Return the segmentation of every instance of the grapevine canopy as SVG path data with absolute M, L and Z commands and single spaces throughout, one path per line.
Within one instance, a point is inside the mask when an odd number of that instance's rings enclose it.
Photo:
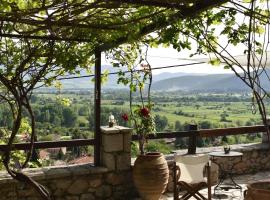
M 172 0 L 168 1 L 158 0 L 2 0 L 0 6 L 0 18 L 1 28 L 0 37 L 21 38 L 48 40 L 87 42 L 94 49 L 98 49 L 102 51 L 116 47 L 121 44 L 126 42 L 135 41 L 147 34 L 166 27 L 174 23 L 179 20 L 194 16 L 199 13 L 208 9 L 226 2 L 227 0 L 214 1 L 212 0 Z

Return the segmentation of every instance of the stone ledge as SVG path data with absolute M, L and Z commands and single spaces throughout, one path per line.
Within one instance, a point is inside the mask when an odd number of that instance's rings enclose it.
M 94 167 L 93 165 L 89 164 L 78 164 L 74 165 L 56 166 L 40 168 L 33 169 L 27 168 L 29 169 L 24 169 L 23 172 L 31 177 L 36 180 L 42 180 L 54 178 L 59 178 L 76 176 L 94 174 L 100 174 L 107 173 L 108 169 L 104 167 Z M 0 175 L 0 184 L 7 183 L 18 182 L 12 178 L 7 172 L 1 170 Z
M 115 126 L 111 127 L 107 126 L 102 126 L 101 128 L 101 132 L 104 134 L 116 134 L 129 133 L 134 129 L 130 128 L 129 128 L 121 126 Z
M 270 143 L 251 143 L 247 144 L 240 144 L 230 145 L 232 151 L 249 152 L 255 150 L 270 150 Z M 213 146 L 215 147 L 210 147 L 196 148 L 196 153 L 209 153 L 215 151 L 223 151 L 223 146 Z M 168 162 L 171 162 L 174 158 L 174 154 L 168 154 L 164 156 Z M 177 150 L 173 153 L 181 154 L 185 154 L 187 153 L 187 149 L 180 149 L 182 150 Z M 132 158 L 131 163 L 133 167 L 136 158 Z
M 264 143 L 251 143 L 247 144 L 240 144 L 230 145 L 232 151 L 249 152 L 249 151 L 258 150 L 270 150 L 270 144 Z M 196 148 L 196 153 L 209 153 L 215 151 L 223 151 L 223 146 L 213 146 L 215 147 L 210 147 Z M 176 150 L 175 153 L 183 154 L 187 153 L 187 149 L 182 149 L 184 150 Z M 173 159 L 173 154 L 168 154 L 170 155 L 166 155 L 167 159 Z

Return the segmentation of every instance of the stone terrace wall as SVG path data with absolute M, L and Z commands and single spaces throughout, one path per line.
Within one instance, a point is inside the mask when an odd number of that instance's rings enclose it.
M 242 160 L 238 158 L 226 160 L 219 159 L 216 161 L 225 164 L 225 168 L 226 168 L 230 167 L 228 166 L 231 162 L 235 162 L 234 171 L 237 174 L 244 174 L 255 173 L 259 171 L 261 171 L 270 170 L 270 151 L 269 144 L 251 144 L 247 145 L 239 145 L 234 147 L 233 150 L 238 151 L 243 153 L 243 155 Z
M 132 179 L 131 170 L 127 170 L 116 172 L 109 172 L 108 169 L 99 167 L 94 167 L 88 164 L 78 165 L 59 167 L 54 167 L 24 171 L 32 176 L 36 180 L 48 188 L 55 200 L 84 200 L 115 199 L 129 199 L 129 197 L 135 195 Z M 41 200 L 40 195 L 27 185 L 18 182 L 10 178 L 7 174 L 2 172 L 0 175 L 0 194 L 1 192 L 0 200 Z
M 101 128 L 102 133 L 101 156 L 101 163 L 103 167 L 95 167 L 90 164 L 76 165 L 57 167 L 51 167 L 36 169 L 26 169 L 24 172 L 48 188 L 52 195 L 54 200 L 128 200 L 137 195 L 133 183 L 132 176 L 130 152 L 131 129 L 118 126 L 110 128 L 106 127 Z M 0 175 L 0 200 L 40 200 L 41 198 L 37 192 L 24 183 L 20 183 L 14 180 L 6 173 L 2 172 Z
M 259 171 L 270 170 L 270 145 L 267 143 L 255 143 L 251 144 L 245 144 L 231 145 L 231 151 L 235 151 L 242 152 L 243 154 L 242 159 L 238 157 L 239 158 L 219 158 L 214 161 L 218 163 L 223 164 L 225 169 L 228 169 L 229 165 L 231 165 L 231 163 L 235 163 L 234 170 L 235 174 L 242 174 L 255 173 Z M 209 153 L 215 151 L 223 151 L 223 147 L 211 147 L 209 148 L 197 148 L 197 153 Z M 180 150 L 182 151 L 178 151 L 175 153 L 182 154 L 183 154 L 187 152 L 187 150 Z M 168 160 L 172 160 L 173 159 L 173 155 L 169 156 L 168 155 Z
M 132 168 L 130 165 L 130 134 L 130 130 L 117 127 L 116 129 L 103 129 L 104 135 L 103 134 L 101 153 L 103 167 L 95 167 L 90 164 L 64 166 L 60 167 L 52 167 L 37 169 L 28 169 L 23 172 L 29 175 L 49 189 L 55 200 L 115 200 L 128 200 L 137 195 L 132 178 Z M 231 145 L 232 151 L 239 151 L 243 153 L 242 160 L 226 159 L 220 159 L 215 162 L 224 163 L 225 169 L 231 162 L 239 162 L 235 166 L 235 170 L 237 174 L 254 173 L 258 171 L 266 170 L 270 170 L 270 149 L 268 144 L 250 144 L 246 145 Z M 12 179 L 7 173 L 0 172 L 0 200 L 40 200 L 40 195 L 27 185 L 18 182 Z M 212 151 L 223 151 L 223 147 L 212 147 L 210 148 L 198 148 L 196 153 L 208 153 Z M 172 191 L 172 177 L 170 174 L 170 180 L 168 190 Z M 167 155 L 168 164 L 172 162 L 173 155 Z M 186 150 L 176 152 L 182 154 L 186 153 Z M 122 142 L 116 142 L 120 140 Z M 111 138 L 116 137 L 117 139 Z

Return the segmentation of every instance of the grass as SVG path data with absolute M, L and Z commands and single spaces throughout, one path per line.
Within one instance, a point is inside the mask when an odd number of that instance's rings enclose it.
M 203 103 L 199 103 L 200 108 L 195 108 L 195 105 L 198 105 L 198 103 L 192 103 L 189 105 L 183 105 L 180 107 L 176 107 L 176 105 L 171 103 L 172 104 L 161 104 L 157 105 L 161 110 L 154 113 L 157 114 L 162 115 L 167 117 L 169 122 L 172 122 L 178 120 L 181 122 L 188 122 L 193 120 L 197 122 L 200 121 L 206 120 L 217 123 L 220 123 L 221 116 L 220 115 L 225 112 L 227 113 L 228 117 L 225 118 L 230 122 L 235 123 L 240 120 L 244 125 L 248 120 L 253 119 L 259 120 L 260 118 L 259 114 L 253 115 L 251 110 L 247 109 L 247 105 L 240 102 L 231 102 L 230 105 L 224 105 L 224 103 L 214 102 L 209 102 L 203 106 Z M 175 110 L 177 112 L 182 111 L 186 115 L 191 115 L 187 116 L 179 115 L 175 114 Z

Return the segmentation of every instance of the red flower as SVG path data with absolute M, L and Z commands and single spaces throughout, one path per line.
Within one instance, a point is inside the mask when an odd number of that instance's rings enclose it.
M 150 112 L 148 108 L 144 107 L 142 108 L 141 108 L 140 112 L 142 116 L 147 117 L 148 117 Z
M 125 113 L 123 114 L 121 115 L 123 116 L 121 116 L 124 121 L 128 121 L 129 118 L 127 114 Z

